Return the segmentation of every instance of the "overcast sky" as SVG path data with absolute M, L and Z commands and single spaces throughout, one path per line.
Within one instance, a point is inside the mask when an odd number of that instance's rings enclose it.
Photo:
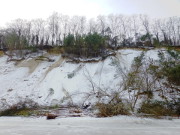
M 87 18 L 95 17 L 100 14 L 105 15 L 113 13 L 116 14 L 146 14 L 152 17 L 163 17 L 176 16 L 180 16 L 180 0 L 0 0 L 0 24 L 1 26 L 10 21 L 18 18 L 27 19 L 43 18 L 44 19 L 46 18 L 55 11 L 64 14 L 71 15 L 69 16 L 76 15 L 83 15 L 89 17 Z

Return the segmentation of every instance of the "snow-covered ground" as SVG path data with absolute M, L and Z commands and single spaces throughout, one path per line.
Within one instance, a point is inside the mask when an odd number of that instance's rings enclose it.
M 89 117 L 73 118 L 58 118 L 54 120 L 46 120 L 45 117 L 37 118 L 30 118 L 10 117 L 0 117 L 0 135 L 61 135 L 115 135 L 179 135 L 180 133 L 180 119 L 167 120 L 163 120 L 151 119 L 131 117 L 121 116 L 116 116 L 118 117 L 104 118 L 93 118 Z
M 74 64 L 68 62 L 60 56 L 47 55 L 52 59 L 56 59 L 54 62 L 40 61 L 35 60 L 35 58 L 30 58 L 19 63 L 15 64 L 15 62 L 7 62 L 7 56 L 0 57 L 0 101 L 1 99 L 0 106 L 3 109 L 3 105 L 7 104 L 11 105 L 16 103 L 22 100 L 29 99 L 33 100 L 41 105 L 51 105 L 72 103 L 80 105 L 86 102 L 96 101 L 95 97 L 87 96 L 93 89 L 93 87 L 98 88 L 109 91 L 114 90 L 119 90 L 122 77 L 117 71 L 117 61 L 121 66 L 122 70 L 125 71 L 129 69 L 132 63 L 133 59 L 141 54 L 140 50 L 127 49 L 123 49 L 119 50 L 116 57 L 112 56 L 107 58 L 106 60 L 95 63 L 84 63 Z M 158 59 L 157 54 L 158 50 L 148 50 L 145 55 L 154 59 Z

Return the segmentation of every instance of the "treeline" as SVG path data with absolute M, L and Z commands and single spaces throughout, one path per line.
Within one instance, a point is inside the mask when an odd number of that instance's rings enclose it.
M 5 50 L 5 49 L 14 50 L 18 49 L 19 50 L 24 49 L 30 47 L 34 47 L 43 48 L 43 46 L 64 46 L 66 51 L 69 53 L 74 53 L 78 55 L 90 55 L 95 56 L 105 51 L 105 48 L 111 48 L 115 49 L 118 47 L 126 47 L 149 46 L 176 46 L 180 45 L 180 17 L 174 17 L 163 19 L 151 19 L 145 15 L 135 15 L 131 16 L 117 15 L 110 14 L 112 15 L 104 16 L 100 15 L 95 18 L 87 20 L 85 16 L 78 16 L 68 17 L 70 16 L 60 14 L 55 12 L 50 17 L 45 20 L 41 19 L 36 19 L 29 21 L 21 19 L 14 20 L 5 27 L 0 29 L 0 49 Z
M 67 54 L 74 54 L 74 55 L 79 57 L 83 56 L 88 57 L 92 57 L 105 56 L 107 51 L 106 50 L 107 46 L 106 39 L 105 37 L 97 33 L 92 33 L 94 34 L 89 33 L 86 35 L 79 35 L 73 36 L 75 35 L 69 34 L 64 40 L 64 49 Z

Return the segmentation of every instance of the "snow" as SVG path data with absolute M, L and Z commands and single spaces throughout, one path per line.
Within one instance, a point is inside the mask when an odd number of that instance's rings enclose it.
M 121 60 L 122 64 L 125 64 L 123 66 L 127 67 L 129 69 L 131 65 L 133 60 L 134 60 L 134 58 L 140 55 L 142 51 L 140 50 L 126 49 L 121 49 L 123 50 L 119 50 L 120 55 L 119 58 Z
M 127 49 L 122 49 L 117 51 L 117 55 L 108 57 L 106 60 L 93 63 L 81 63 L 77 64 L 68 62 L 60 56 L 45 54 L 48 57 L 55 60 L 54 62 L 40 61 L 35 60 L 36 55 L 19 63 L 11 62 L 7 62 L 8 57 L 6 56 L 0 57 L 0 110 L 7 106 L 12 105 L 27 99 L 31 99 L 41 105 L 52 105 L 61 104 L 65 105 L 70 104 L 76 104 L 80 106 L 85 103 L 92 103 L 97 101 L 96 94 L 88 96 L 88 94 L 93 92 L 93 86 L 95 91 L 99 89 L 106 90 L 108 93 L 120 90 L 120 85 L 122 77 L 118 70 L 122 70 L 127 73 L 130 68 L 134 58 L 140 55 L 142 51 L 141 50 Z M 83 134 L 90 135 L 94 134 L 99 135 L 105 134 L 106 135 L 142 135 L 180 135 L 180 119 L 167 120 L 165 119 L 157 119 L 139 118 L 131 116 L 120 116 L 108 118 L 94 118 L 85 116 L 87 117 L 69 118 L 58 118 L 54 120 L 48 120 L 44 117 L 37 118 L 33 117 L 26 118 L 24 117 L 0 117 L 0 135 L 55 135 L 59 134 L 68 135 L 76 135 Z M 158 53 L 159 49 L 149 50 L 145 52 L 145 58 L 148 59 L 158 60 Z M 122 93 L 123 98 L 128 98 L 127 93 Z
M 46 105 L 67 104 L 71 103 L 81 105 L 85 102 L 96 102 L 95 96 L 87 97 L 87 93 L 89 93 L 93 91 L 92 84 L 93 84 L 96 90 L 100 88 L 104 90 L 110 91 L 114 90 L 115 91 L 119 90 L 120 86 L 120 82 L 122 78 L 119 74 L 117 68 L 118 62 L 122 69 L 126 72 L 130 69 L 133 59 L 141 54 L 142 50 L 126 49 L 122 49 L 117 52 L 116 57 L 112 56 L 103 61 L 92 63 L 82 63 L 76 64 L 67 62 L 66 59 L 62 58 L 61 56 L 57 56 L 46 54 L 48 57 L 55 60 L 54 62 L 40 61 L 36 61 L 35 58 L 30 58 L 21 62 L 22 63 L 16 64 L 13 62 L 6 62 L 8 57 L 6 56 L 0 57 L 0 100 L 3 100 L 3 103 L 10 105 L 14 104 L 21 100 L 26 99 L 31 99 L 41 105 Z M 145 53 L 146 57 L 150 57 L 154 59 L 158 59 L 157 55 L 158 53 L 158 49 L 156 50 L 150 50 Z M 3 108 L 2 102 L 0 102 L 0 107 Z
M 155 119 L 139 118 L 133 117 L 127 116 L 129 117 L 123 116 L 116 116 L 118 117 L 104 118 L 95 118 L 89 117 L 71 118 L 72 117 L 64 118 L 58 118 L 54 120 L 46 120 L 45 117 L 36 118 L 6 117 L 0 117 L 0 135 L 56 135 L 60 134 L 67 135 L 82 135 L 80 134 L 87 135 L 93 135 L 91 134 L 100 135 L 135 135 L 179 135 L 180 133 L 180 119 L 167 120 Z

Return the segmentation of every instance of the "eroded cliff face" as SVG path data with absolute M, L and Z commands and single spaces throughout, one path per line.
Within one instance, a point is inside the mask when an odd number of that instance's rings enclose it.
M 91 102 L 91 103 L 99 101 L 98 95 L 100 91 L 107 93 L 111 93 L 117 91 L 121 91 L 121 83 L 123 79 L 121 70 L 122 72 L 127 73 L 131 66 L 133 59 L 141 54 L 142 50 L 123 49 L 116 52 L 116 56 L 111 56 L 104 60 L 94 63 L 78 63 L 78 64 L 67 62 L 67 59 L 62 58 L 61 55 L 57 56 L 46 54 L 46 56 L 54 60 L 54 62 L 49 62 L 35 59 L 37 57 L 29 58 L 27 59 L 15 64 L 15 62 L 7 62 L 7 56 L 1 56 L 0 59 L 0 101 L 1 107 L 7 105 L 11 105 L 20 101 L 31 99 L 41 105 L 71 104 L 82 105 L 82 104 Z M 150 50 L 145 53 L 147 59 L 150 57 L 154 59 L 158 59 L 157 52 L 158 54 L 158 50 Z M 129 98 L 125 91 L 122 95 L 125 98 Z M 104 98 L 100 100 L 107 100 Z

